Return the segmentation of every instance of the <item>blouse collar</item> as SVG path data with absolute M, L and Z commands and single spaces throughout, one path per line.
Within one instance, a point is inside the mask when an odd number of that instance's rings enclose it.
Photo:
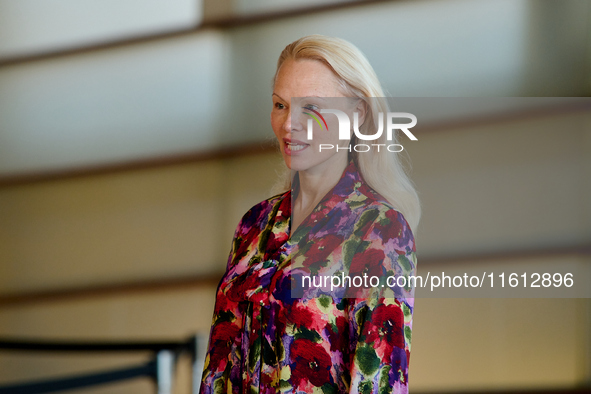
M 313 210 L 311 214 L 307 216 L 293 234 L 300 238 L 300 230 L 307 228 L 306 232 L 310 232 L 310 227 L 315 227 L 313 223 L 323 217 L 326 217 L 335 206 L 345 200 L 354 193 L 358 193 L 358 189 L 365 184 L 355 163 L 351 160 L 343 172 L 338 182 L 321 200 Z M 291 191 L 287 193 L 286 197 L 288 197 L 292 206 L 293 200 L 299 191 L 299 173 L 296 173 L 293 179 Z

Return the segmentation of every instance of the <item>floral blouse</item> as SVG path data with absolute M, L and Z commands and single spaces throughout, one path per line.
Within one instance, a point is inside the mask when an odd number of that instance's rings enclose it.
M 414 237 L 404 217 L 364 182 L 354 164 L 350 163 L 339 181 L 290 237 L 291 191 L 275 196 L 256 205 L 244 215 L 236 230 L 226 272 L 218 287 L 209 344 L 201 386 L 201 394 L 226 393 L 319 393 L 326 394 L 349 393 L 407 393 L 413 303 L 412 292 L 407 288 L 394 288 L 392 297 L 386 297 L 381 289 L 384 281 L 348 294 L 331 287 L 330 281 L 323 286 L 309 286 L 303 289 L 293 285 L 307 275 L 314 278 L 335 274 L 407 277 L 414 274 L 416 261 Z

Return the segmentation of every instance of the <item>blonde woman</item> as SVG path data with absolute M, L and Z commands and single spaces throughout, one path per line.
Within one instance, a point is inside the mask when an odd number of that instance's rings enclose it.
M 342 39 L 313 35 L 299 39 L 287 46 L 280 55 L 273 85 L 271 124 L 290 175 L 286 177 L 286 191 L 256 205 L 244 215 L 236 230 L 226 272 L 219 285 L 201 389 L 201 393 L 350 393 L 407 393 L 413 299 L 407 287 L 386 286 L 392 296 L 384 296 L 384 278 L 406 277 L 414 273 L 416 262 L 413 230 L 419 222 L 420 208 L 416 192 L 401 166 L 399 154 L 386 151 L 383 146 L 397 142 L 385 133 L 371 143 L 368 151 L 352 149 L 360 140 L 352 130 L 349 139 L 340 139 L 338 117 L 321 114 L 329 108 L 357 118 L 359 132 L 369 136 L 377 131 L 379 115 L 389 112 L 385 101 L 371 98 L 385 96 L 374 72 L 362 52 Z M 366 277 L 360 287 L 352 280 Z M 367 277 L 380 280 L 368 284 Z M 335 287 L 337 276 L 344 281 Z

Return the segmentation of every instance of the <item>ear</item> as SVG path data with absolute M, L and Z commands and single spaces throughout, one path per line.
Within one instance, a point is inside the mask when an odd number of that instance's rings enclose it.
M 368 113 L 369 109 L 368 105 L 364 99 L 360 98 L 358 101 L 354 110 L 356 112 L 359 114 L 359 124 L 360 126 L 364 124 L 367 113 Z

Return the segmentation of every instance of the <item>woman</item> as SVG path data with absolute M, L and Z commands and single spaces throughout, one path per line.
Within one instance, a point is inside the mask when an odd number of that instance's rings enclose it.
M 352 116 L 357 111 L 359 131 L 367 135 L 375 133 L 379 112 L 387 113 L 385 101 L 370 97 L 382 97 L 383 93 L 373 70 L 361 52 L 347 41 L 315 35 L 299 39 L 286 47 L 279 58 L 273 89 L 271 123 L 286 164 L 291 171 L 286 184 L 289 190 L 259 203 L 244 215 L 236 230 L 226 272 L 218 288 L 210 339 L 200 393 L 312 393 L 407 393 L 413 299 L 406 288 L 392 288 L 396 297 L 384 297 L 382 285 L 336 287 L 331 284 L 304 286 L 305 277 L 372 274 L 381 278 L 407 276 L 414 273 L 416 259 L 412 228 L 418 223 L 420 212 L 417 195 L 400 164 L 398 154 L 375 150 L 360 153 L 348 148 L 358 141 L 353 133 L 350 140 L 339 140 L 337 117 L 325 114 L 321 122 L 308 122 L 312 114 L 322 115 L 322 109 L 333 107 Z M 374 144 L 389 144 L 384 133 Z M 331 145 L 336 149 L 320 149 L 320 144 Z

